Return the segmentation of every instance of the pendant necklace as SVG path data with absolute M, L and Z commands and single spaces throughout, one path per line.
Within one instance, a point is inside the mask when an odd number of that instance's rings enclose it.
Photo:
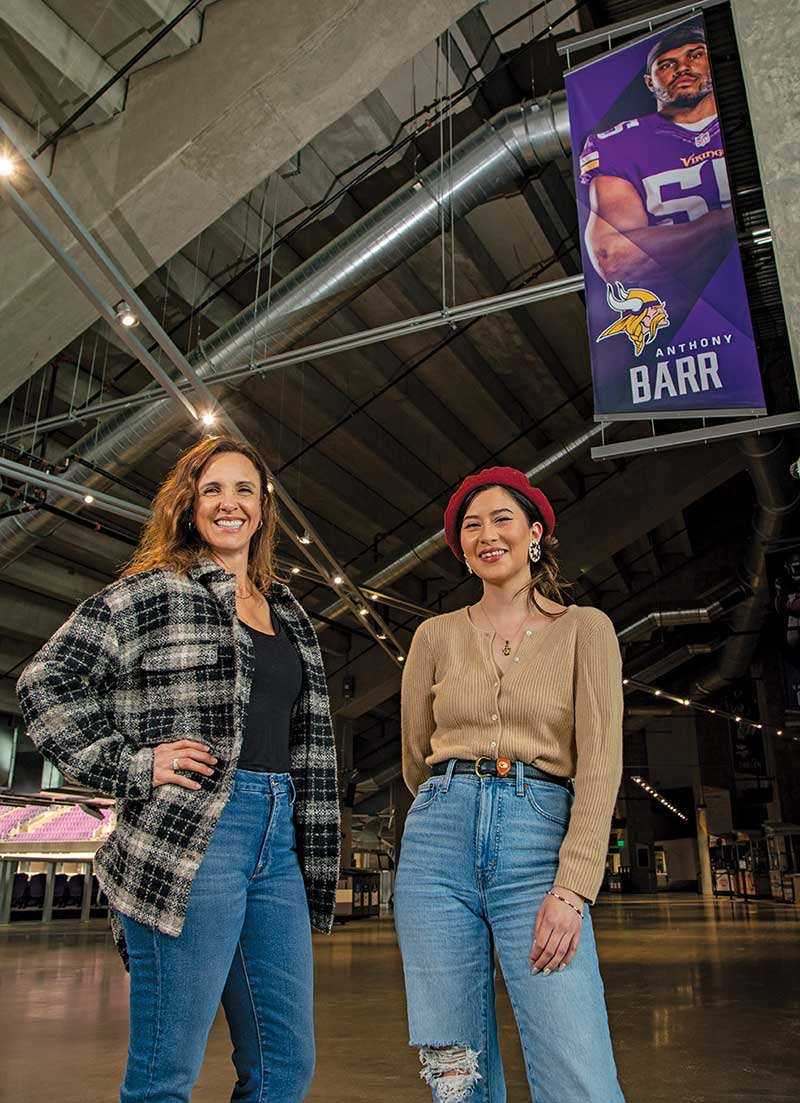
M 502 654 L 507 657 L 511 655 L 511 641 L 514 640 L 524 625 L 527 621 L 530 613 L 526 611 L 526 615 L 512 636 L 505 640 L 502 650 Z M 486 619 L 496 636 L 504 638 L 498 633 L 482 602 L 478 603 Z

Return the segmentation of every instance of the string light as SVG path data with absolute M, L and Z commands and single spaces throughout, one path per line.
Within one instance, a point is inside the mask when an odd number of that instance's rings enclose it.
M 333 584 L 337 586 L 342 584 L 343 580 L 342 576 L 338 575 L 336 575 L 333 579 Z
M 405 662 L 405 658 L 402 654 L 397 656 L 397 661 L 401 663 Z
M 685 822 L 688 822 L 688 817 L 666 798 L 655 789 L 644 779 L 641 776 L 635 775 L 630 779 L 644 789 L 650 796 L 676 815 Z
M 0 155 L 0 176 L 9 177 L 14 174 L 15 166 L 14 162 L 8 155 Z
M 215 417 L 213 413 L 208 412 L 203 415 L 201 419 L 203 423 L 207 426 L 213 425 L 215 421 Z M 124 321 L 123 324 L 127 324 Z
M 312 542 L 312 538 L 306 530 L 303 534 L 297 537 L 299 543 L 306 545 L 310 545 Z
M 300 573 L 300 568 L 301 567 L 295 566 L 291 568 L 291 574 L 296 575 Z
M 94 497 L 90 494 L 86 494 L 83 499 L 86 504 L 90 504 L 94 501 Z
M 378 633 L 377 635 L 377 639 L 382 641 L 387 639 L 386 635 L 382 633 Z
M 366 616 L 369 615 L 369 609 L 365 607 L 361 607 L 359 610 L 359 614 L 362 616 Z
M 655 697 L 660 697 L 667 701 L 710 715 L 718 716 L 723 719 L 746 725 L 754 730 L 762 731 L 780 736 L 788 734 L 783 729 L 755 720 L 750 720 L 740 714 L 729 713 L 688 698 L 671 694 L 649 684 L 638 681 L 634 678 L 624 677 L 621 683 L 630 691 L 638 691 L 648 693 Z M 793 735 L 786 736 L 796 742 L 800 742 L 800 736 Z

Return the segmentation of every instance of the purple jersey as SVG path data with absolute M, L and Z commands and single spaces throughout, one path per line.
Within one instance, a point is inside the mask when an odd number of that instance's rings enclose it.
M 668 225 L 692 221 L 711 211 L 730 207 L 730 192 L 721 133 L 717 116 L 710 118 L 702 129 L 690 130 L 658 113 L 622 122 L 608 131 L 588 135 L 580 159 L 580 181 L 587 186 L 594 177 L 611 176 L 626 179 L 635 187 L 647 212 L 649 226 Z

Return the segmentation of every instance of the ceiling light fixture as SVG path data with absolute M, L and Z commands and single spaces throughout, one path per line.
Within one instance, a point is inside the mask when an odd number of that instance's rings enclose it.
M 296 575 L 300 573 L 300 568 L 301 567 L 295 566 L 291 568 L 291 574 Z
M 208 412 L 203 415 L 201 419 L 203 423 L 207 426 L 213 425 L 215 421 L 215 416 L 212 412 Z
M 87 504 L 91 504 L 94 500 L 94 499 L 93 495 L 87 493 L 84 497 L 83 501 Z
M 343 580 L 342 576 L 338 575 L 336 575 L 333 579 L 333 584 L 337 586 L 342 584 Z
M 115 310 L 117 321 L 123 326 L 127 328 L 133 328 L 139 325 L 139 320 L 136 314 L 133 312 L 128 303 L 123 300 L 116 305 Z
M 308 532 L 304 530 L 303 534 L 297 537 L 299 543 L 305 545 L 309 545 L 312 543 L 312 539 Z
M 0 155 L 0 176 L 9 177 L 15 172 L 15 164 L 11 157 L 7 155 Z

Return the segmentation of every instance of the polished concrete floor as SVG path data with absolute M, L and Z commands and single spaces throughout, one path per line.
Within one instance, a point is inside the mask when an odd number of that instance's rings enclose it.
M 603 899 L 593 913 L 621 1081 L 629 1103 L 795 1103 L 800 1097 L 800 909 L 766 903 L 700 902 L 697 897 Z M 0 1038 L 0 1103 L 113 1103 L 123 1068 L 127 1027 L 127 982 L 102 922 L 83 927 L 69 920 L 46 927 L 19 922 L 0 929 L 0 987 L 4 1022 Z M 431 1098 L 418 1077 L 418 1057 L 407 1045 L 401 966 L 391 921 L 374 919 L 338 927 L 330 938 L 316 938 L 318 1068 L 308 1103 L 423 1103 Z M 215 1025 L 193 1103 L 226 1103 L 232 1082 L 226 1026 L 221 1015 Z M 500 1000 L 509 1103 L 529 1103 L 519 1046 L 505 995 Z

